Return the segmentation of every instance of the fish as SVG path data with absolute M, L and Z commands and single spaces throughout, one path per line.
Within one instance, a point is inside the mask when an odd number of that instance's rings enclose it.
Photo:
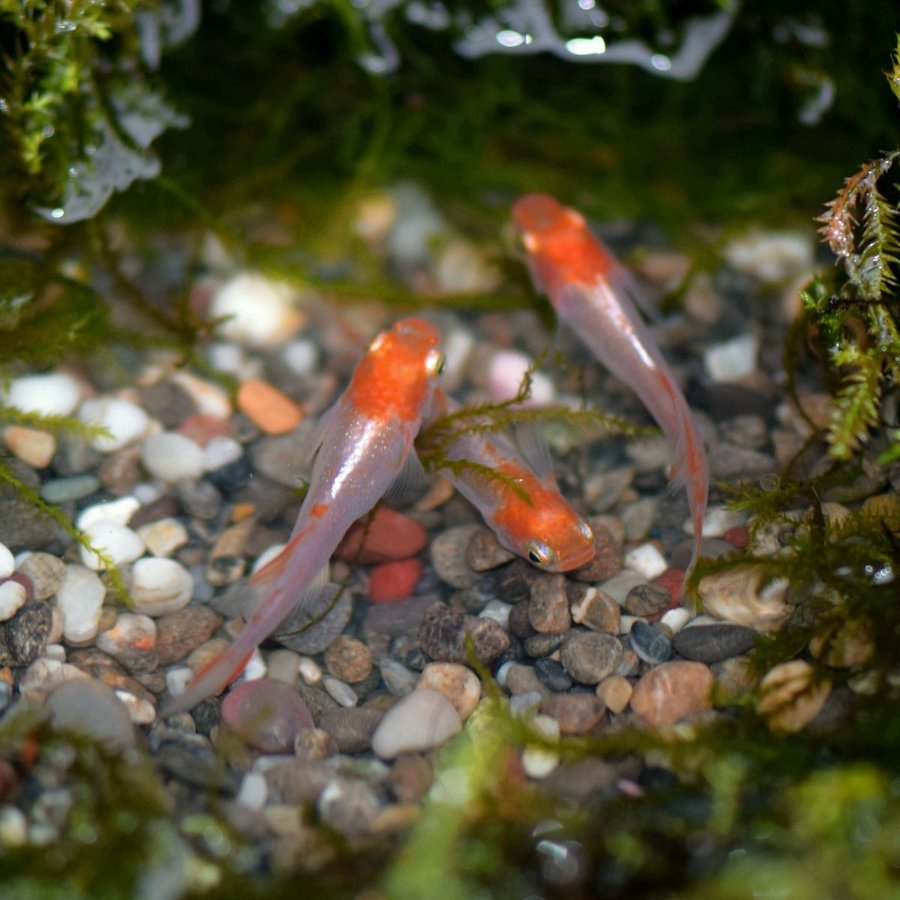
M 413 443 L 430 404 L 443 363 L 439 330 L 426 320 L 405 317 L 372 341 L 343 393 L 318 424 L 306 452 L 313 462 L 307 491 L 287 545 L 275 558 L 253 574 L 240 588 L 242 605 L 253 610 L 246 624 L 233 643 L 196 674 L 184 693 L 172 699 L 160 713 L 164 717 L 192 708 L 203 699 L 219 692 L 240 674 L 256 647 L 312 592 L 321 588 L 317 580 L 351 523 L 368 513 L 414 461 Z
M 669 474 L 671 485 L 686 489 L 694 533 L 692 556 L 685 577 L 691 572 L 701 552 L 703 523 L 708 497 L 709 471 L 705 449 L 688 404 L 635 304 L 644 305 L 641 291 L 631 275 L 591 231 L 580 213 L 564 206 L 547 193 L 531 193 L 520 198 L 512 207 L 512 218 L 521 235 L 531 276 L 537 289 L 547 294 L 560 320 L 569 325 L 609 371 L 636 393 L 662 430 L 672 448 L 673 462 Z
M 579 567 L 590 561 L 595 555 L 593 532 L 588 523 L 575 512 L 559 491 L 548 460 L 547 471 L 538 471 L 524 459 L 514 444 L 499 433 L 467 430 L 461 427 L 459 436 L 453 436 L 440 450 L 442 457 L 450 461 L 460 461 L 471 465 L 438 469 L 478 510 L 503 546 L 548 572 L 565 572 Z M 438 387 L 424 424 L 425 428 L 463 408 Z M 494 476 L 484 471 L 490 469 Z

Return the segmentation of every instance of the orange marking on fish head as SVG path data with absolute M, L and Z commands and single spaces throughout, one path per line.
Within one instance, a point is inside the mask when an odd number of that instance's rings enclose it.
M 408 318 L 398 321 L 390 330 L 377 335 L 356 370 L 347 391 L 347 397 L 358 409 L 371 418 L 387 422 L 393 420 L 411 421 L 421 416 L 423 407 L 443 366 L 443 356 L 439 348 L 440 333 L 435 326 L 421 319 Z
M 588 562 L 594 555 L 593 533 L 587 523 L 579 517 L 560 494 L 550 489 L 536 476 L 525 468 L 508 464 L 498 468 L 503 475 L 515 478 L 519 486 L 527 495 L 527 500 L 510 487 L 498 482 L 498 504 L 491 518 L 503 544 L 546 571 L 561 572 L 576 568 Z
M 512 209 L 512 216 L 522 235 L 525 247 L 537 269 L 537 273 L 545 289 L 552 289 L 554 281 L 590 285 L 600 276 L 606 276 L 615 262 L 602 244 L 591 233 L 583 217 L 577 212 L 561 205 L 550 194 L 528 194 L 516 202 Z

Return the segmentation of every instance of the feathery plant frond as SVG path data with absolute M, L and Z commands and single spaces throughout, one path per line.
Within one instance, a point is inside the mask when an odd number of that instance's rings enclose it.
M 76 436 L 86 440 L 93 440 L 97 438 L 111 438 L 110 432 L 105 427 L 88 424 L 72 416 L 42 414 L 31 410 L 25 410 L 9 405 L 0 405 L 0 422 L 46 431 L 57 435 L 62 434 L 67 434 Z

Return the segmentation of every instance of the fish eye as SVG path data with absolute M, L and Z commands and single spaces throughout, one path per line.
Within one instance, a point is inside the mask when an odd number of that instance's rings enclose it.
M 594 537 L 593 531 L 586 521 L 580 519 L 578 528 L 580 532 L 585 539 L 589 541 L 593 541 Z
M 536 540 L 531 540 L 524 546 L 529 560 L 533 563 L 542 567 L 546 567 L 554 563 L 556 556 L 554 552 L 546 543 Z
M 439 350 L 433 349 L 428 352 L 425 361 L 425 367 L 428 374 L 435 377 L 440 375 L 444 370 L 446 362 L 444 354 Z

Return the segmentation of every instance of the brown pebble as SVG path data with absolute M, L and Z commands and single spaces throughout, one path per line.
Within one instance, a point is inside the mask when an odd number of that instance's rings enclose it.
M 802 729 L 820 712 L 829 696 L 832 687 L 828 681 L 816 680 L 814 667 L 803 660 L 794 660 L 774 666 L 762 679 L 759 686 L 760 694 L 756 707 L 758 713 L 766 717 L 770 728 L 775 731 L 796 732 Z
M 621 621 L 621 609 L 617 603 L 594 587 L 576 583 L 570 582 L 567 589 L 574 621 L 587 627 L 592 630 L 614 635 L 618 635 Z
M 303 417 L 300 407 L 285 394 L 266 382 L 256 379 L 248 379 L 239 386 L 236 399 L 238 407 L 262 432 L 272 435 L 283 435 L 291 431 L 299 425 Z
M 664 587 L 651 583 L 637 585 L 630 590 L 625 601 L 625 609 L 633 615 L 644 617 L 650 617 L 665 609 L 670 603 L 671 598 L 668 590 Z
M 580 581 L 595 583 L 611 577 L 619 572 L 622 567 L 622 550 L 608 529 L 598 524 L 592 524 L 594 539 L 595 556 L 586 564 L 568 573 L 570 577 Z
M 615 714 L 619 714 L 628 706 L 633 692 L 633 688 L 630 682 L 624 676 L 612 675 L 605 679 L 597 685 L 596 693 L 609 711 Z
M 509 637 L 501 625 L 493 619 L 451 613 L 444 603 L 434 603 L 426 611 L 418 631 L 419 644 L 429 658 L 436 661 L 457 662 L 467 662 L 467 639 L 471 639 L 475 654 L 483 662 L 490 662 L 508 649 L 510 644 Z
M 568 673 L 574 680 L 586 684 L 596 684 L 616 670 L 622 659 L 623 653 L 622 645 L 618 639 L 611 635 L 596 632 L 577 630 L 569 635 L 562 646 L 560 660 Z
M 515 558 L 515 554 L 500 544 L 492 530 L 486 527 L 480 527 L 472 536 L 466 549 L 465 560 L 469 567 L 476 572 L 491 570 Z
M 351 684 L 362 682 L 366 679 L 372 670 L 373 661 L 371 652 L 368 646 L 358 639 L 342 634 L 330 643 L 324 653 L 324 662 L 330 674 L 339 679 Z
M 308 728 L 297 732 L 294 743 L 294 754 L 298 760 L 308 763 L 317 762 L 339 753 L 339 746 L 332 736 L 325 731 L 318 728 Z
M 425 667 L 418 681 L 417 688 L 429 688 L 445 695 L 455 707 L 461 719 L 465 720 L 475 708 L 481 696 L 481 683 L 477 675 L 465 665 L 449 662 L 432 662 Z
M 194 650 L 209 639 L 222 622 L 222 617 L 207 606 L 196 604 L 192 604 L 179 611 L 161 616 L 157 620 L 157 633 L 156 650 L 160 665 L 166 665 L 183 660 Z
M 710 695 L 714 680 L 711 670 L 702 663 L 690 661 L 675 661 L 665 663 L 648 671 L 635 686 L 631 701 L 631 709 L 654 727 L 664 727 L 673 724 L 686 716 L 711 708 Z
M 571 627 L 571 619 L 566 588 L 566 577 L 561 574 L 543 574 L 531 584 L 528 614 L 530 624 L 539 633 L 561 634 L 567 632 Z
M 557 720 L 562 735 L 583 735 L 592 730 L 602 719 L 606 709 L 604 703 L 596 694 L 580 692 L 574 693 L 555 694 L 545 699 L 541 706 L 541 712 Z
M 426 756 L 416 753 L 408 753 L 397 756 L 385 781 L 385 785 L 400 803 L 412 803 L 421 800 L 433 783 L 434 775 L 432 764 Z
M 484 526 L 477 524 L 468 524 L 449 528 L 436 536 L 429 547 L 429 554 L 436 573 L 443 582 L 460 589 L 471 587 L 477 579 L 477 573 L 470 568 L 466 560 L 467 547 L 473 535 Z

